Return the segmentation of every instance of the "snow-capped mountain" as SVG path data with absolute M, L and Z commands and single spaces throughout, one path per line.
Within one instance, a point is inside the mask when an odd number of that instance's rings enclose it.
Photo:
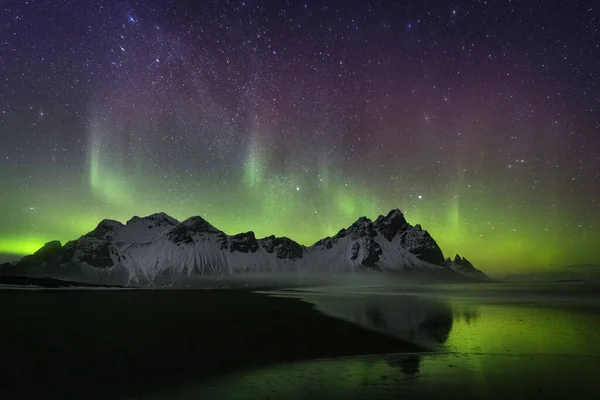
M 330 272 L 393 271 L 418 271 L 427 274 L 443 274 L 485 279 L 485 275 L 459 256 L 452 262 L 445 260 L 441 250 L 433 238 L 418 225 L 410 225 L 399 210 L 393 210 L 386 216 L 380 215 L 374 222 L 365 217 L 360 218 L 348 228 L 340 230 L 336 235 L 322 239 L 310 247 L 303 246 L 288 238 L 271 236 L 257 239 L 252 231 L 229 236 L 198 216 L 180 222 L 163 213 L 153 214 L 143 218 L 134 217 L 125 224 L 111 220 L 102 220 L 92 232 L 62 246 L 58 241 L 49 242 L 34 254 L 23 258 L 14 269 L 15 275 L 39 276 L 94 282 L 142 285 L 162 280 L 174 280 L 199 276 L 222 277 L 261 272 L 291 274 Z
M 445 261 L 446 266 L 450 269 L 463 275 L 471 278 L 481 280 L 485 280 L 489 278 L 481 271 L 477 269 L 465 258 L 460 257 L 457 253 L 453 261 L 449 257 Z

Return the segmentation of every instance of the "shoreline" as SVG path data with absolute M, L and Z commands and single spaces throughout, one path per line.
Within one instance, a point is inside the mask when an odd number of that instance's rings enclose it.
M 0 397 L 15 398 L 58 396 L 65 398 L 100 398 L 136 395 L 231 373 L 285 362 L 373 354 L 424 352 L 425 348 L 319 313 L 313 306 L 298 299 L 280 298 L 241 289 L 184 290 L 0 290 L 0 314 L 3 318 L 3 328 L 0 332 L 0 351 L 3 374 L 0 378 Z

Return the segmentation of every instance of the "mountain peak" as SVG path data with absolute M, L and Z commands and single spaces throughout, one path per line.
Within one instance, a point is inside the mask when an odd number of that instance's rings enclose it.
M 373 223 L 372 220 L 365 216 L 361 216 L 350 226 L 365 226 L 370 225 Z
M 84 235 L 84 237 L 92 238 L 96 238 L 107 239 L 112 238 L 118 230 L 124 226 L 121 222 L 109 219 L 103 219 L 96 227 L 95 229 Z
M 217 233 L 222 232 L 211 224 L 203 218 L 199 216 L 194 216 L 189 218 L 182 222 L 182 224 L 190 229 L 195 232 L 208 232 Z
M 159 213 L 154 213 L 144 217 L 135 216 L 130 219 L 126 224 L 128 225 L 133 224 L 140 222 L 148 222 L 158 226 L 165 225 L 175 225 L 179 223 L 179 221 L 173 218 L 167 214 L 163 212 L 157 212 Z
M 55 251 L 61 248 L 61 242 L 58 240 L 54 240 L 46 243 L 41 248 L 36 251 L 36 253 L 43 252 L 51 251 Z
M 375 221 L 374 225 L 376 230 L 378 230 L 388 241 L 392 240 L 394 236 L 405 231 L 412 226 L 408 223 L 404 217 L 403 213 L 398 209 L 393 209 L 386 216 L 380 215 Z
M 435 241 L 426 230 L 423 230 L 419 223 L 411 227 L 408 223 L 406 228 L 400 235 L 401 238 L 400 243 L 412 253 L 422 260 L 437 265 L 445 265 L 445 260 L 441 250 Z
M 403 217 L 403 214 L 401 210 L 397 208 L 395 209 L 389 210 L 391 211 L 387 214 L 387 218 L 390 219 L 398 217 Z
M 293 260 L 301 259 L 304 253 L 305 248 L 294 241 L 286 237 L 276 237 L 273 235 L 258 240 L 259 245 L 269 253 L 275 253 L 278 259 L 285 259 L 287 258 Z
M 251 252 L 254 253 L 259 249 L 259 245 L 257 240 L 253 231 L 248 231 L 250 232 L 241 233 L 234 235 L 230 237 L 229 250 L 232 252 L 237 251 L 245 253 Z
M 351 226 L 347 228 L 344 234 L 350 234 L 353 239 L 363 236 L 367 236 L 372 237 L 376 236 L 376 233 L 373 228 L 373 223 L 370 219 L 365 216 L 360 216 Z
M 489 279 L 484 273 L 474 267 L 473 264 L 466 259 L 457 254 L 456 254 L 453 261 L 448 257 L 445 262 L 446 266 L 452 270 L 473 278 L 487 280 Z
M 179 222 L 162 212 L 143 217 L 133 217 L 125 225 L 117 221 L 103 219 L 92 232 L 62 246 L 57 242 L 51 242 L 34 254 L 23 258 L 16 267 L 29 274 L 47 276 L 78 278 L 108 279 L 123 284 L 181 279 L 197 274 L 219 277 L 249 272 L 354 272 L 363 270 L 386 271 L 422 270 L 444 273 L 450 271 L 479 278 L 481 274 L 467 260 L 457 255 L 453 261 L 443 259 L 443 254 L 431 236 L 418 225 L 409 225 L 400 210 L 395 209 L 373 221 L 363 215 L 349 227 L 308 247 L 302 246 L 290 239 L 271 236 L 260 239 L 251 231 L 229 236 L 198 215 Z

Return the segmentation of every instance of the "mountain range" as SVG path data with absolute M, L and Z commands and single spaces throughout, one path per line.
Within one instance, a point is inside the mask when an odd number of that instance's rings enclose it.
M 303 246 L 288 238 L 271 236 L 257 239 L 252 231 L 229 236 L 197 215 L 180 222 L 164 213 L 157 213 L 142 218 L 135 216 L 125 224 L 112 220 L 102 220 L 93 231 L 63 245 L 58 241 L 50 241 L 33 254 L 25 257 L 15 264 L 0 265 L 0 272 L 5 275 L 52 278 L 94 283 L 143 286 L 179 282 L 198 277 L 223 279 L 260 273 L 296 276 L 304 274 L 378 272 L 399 272 L 453 279 L 469 279 L 484 280 L 488 277 L 472 265 L 468 260 L 457 255 L 453 260 L 446 258 L 434 239 L 419 225 L 409 224 L 400 210 L 395 209 L 373 221 L 363 216 L 334 236 L 321 239 L 311 246 Z

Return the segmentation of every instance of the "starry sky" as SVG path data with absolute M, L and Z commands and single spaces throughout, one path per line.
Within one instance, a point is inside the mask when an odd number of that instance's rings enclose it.
M 595 1 L 490 0 L 470 1 L 239 1 L 93 0 L 20 1 L 2 0 L 0 10 L 0 260 L 12 260 L 32 252 L 51 239 L 72 240 L 94 228 L 104 217 L 123 221 L 162 210 L 181 220 L 198 214 L 229 234 L 252 230 L 259 236 L 286 235 L 307 246 L 364 216 L 373 218 L 399 207 L 412 224 L 420 223 L 438 242 L 447 257 L 459 253 L 489 274 L 558 270 L 572 264 L 600 263 L 600 5 Z

